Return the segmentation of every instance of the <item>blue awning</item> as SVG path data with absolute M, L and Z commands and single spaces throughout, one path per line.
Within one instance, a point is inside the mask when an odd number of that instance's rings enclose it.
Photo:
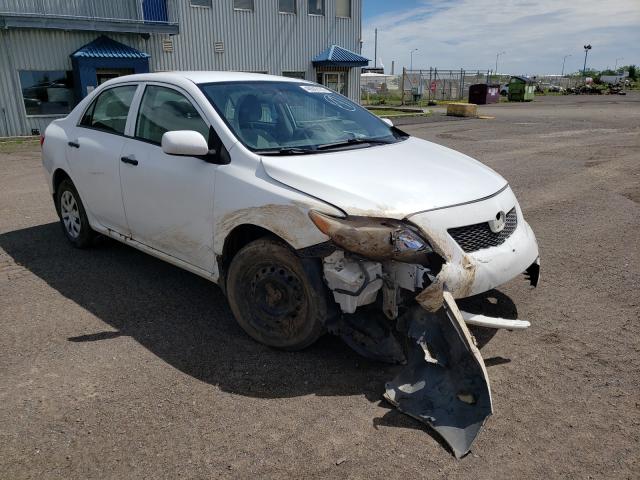
M 330 47 L 315 57 L 312 61 L 314 66 L 331 66 L 354 67 L 358 67 L 367 66 L 370 60 L 360 55 L 336 45 L 331 45 Z
M 73 58 L 107 58 L 138 59 L 145 59 L 150 57 L 150 55 L 131 47 L 116 41 L 104 35 L 99 37 L 95 40 L 83 46 L 70 55 Z

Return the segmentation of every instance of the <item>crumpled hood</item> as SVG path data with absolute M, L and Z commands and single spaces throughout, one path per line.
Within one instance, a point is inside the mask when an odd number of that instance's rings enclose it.
M 350 215 L 363 215 L 401 219 L 412 213 L 455 205 L 480 199 L 494 194 L 506 185 L 506 180 L 488 167 L 461 153 L 421 139 L 411 137 L 406 140 L 393 144 L 310 155 L 290 156 L 263 156 L 261 160 L 268 175 L 277 181 L 336 206 Z

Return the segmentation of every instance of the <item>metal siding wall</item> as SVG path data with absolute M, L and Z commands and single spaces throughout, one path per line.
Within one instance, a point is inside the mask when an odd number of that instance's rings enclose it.
M 233 0 L 213 0 L 211 8 L 190 6 L 189 0 L 173 0 L 178 2 L 177 8 L 179 16 L 180 34 L 173 37 L 174 53 L 163 52 L 162 45 L 163 36 L 152 36 L 148 43 L 152 70 L 219 70 L 264 71 L 271 74 L 279 75 L 284 71 L 305 71 L 307 79 L 315 81 L 315 72 L 310 60 L 333 43 L 353 51 L 360 53 L 361 19 L 361 0 L 352 0 L 352 19 L 335 18 L 335 0 L 326 0 L 326 15 L 321 17 L 307 15 L 307 0 L 298 0 L 298 13 L 294 15 L 278 14 L 278 0 L 255 0 L 255 12 L 233 11 Z M 359 102 L 360 79 L 359 68 L 353 68 L 349 76 L 349 97 Z M 224 42 L 225 53 L 214 53 L 214 44 L 217 40 Z
M 139 19 L 139 0 L 25 0 L 0 0 L 0 11 L 40 14 L 64 15 L 90 17 L 122 19 Z
M 0 30 L 0 108 L 5 107 L 9 132 L 4 131 L 5 119 L 0 110 L 0 133 L 7 135 L 30 135 L 32 127 L 42 130 L 56 117 L 27 117 L 22 100 L 18 70 L 72 70 L 71 61 L 69 55 L 79 48 L 97 38 L 101 33 L 95 32 L 25 29 Z M 116 34 L 108 33 L 110 38 L 144 51 L 146 43 L 136 34 Z
M 225 70 L 258 71 L 279 75 L 284 71 L 304 71 L 308 80 L 316 81 L 315 71 L 310 60 L 333 43 L 360 54 L 361 20 L 362 0 L 352 0 L 352 19 L 335 18 L 335 0 L 326 0 L 326 14 L 322 17 L 307 15 L 307 0 L 298 0 L 298 11 L 296 15 L 278 14 L 278 0 L 255 0 L 255 12 L 233 11 L 233 0 L 212 0 L 212 8 L 192 7 L 189 0 L 167 0 L 178 4 L 169 5 L 169 11 L 178 10 L 181 34 L 172 37 L 175 51 L 169 54 L 162 49 L 163 35 L 152 35 L 147 41 L 134 34 L 107 34 L 113 39 L 151 54 L 150 64 L 151 70 Z M 43 130 L 53 118 L 26 117 L 21 95 L 18 70 L 71 70 L 70 53 L 98 37 L 100 32 L 21 29 L 17 30 L 0 30 L 0 108 L 4 107 L 8 132 L 5 127 L 5 117 L 0 110 L 0 135 L 27 135 L 33 127 Z M 349 95 L 352 100 L 359 101 L 360 81 L 360 68 L 352 68 L 349 74 Z M 224 41 L 225 53 L 214 53 L 215 41 Z

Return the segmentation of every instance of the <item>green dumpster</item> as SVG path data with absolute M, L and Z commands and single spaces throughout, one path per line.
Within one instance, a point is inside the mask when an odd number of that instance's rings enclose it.
M 533 80 L 527 77 L 513 76 L 509 82 L 508 97 L 509 101 L 533 101 L 535 94 L 535 85 Z

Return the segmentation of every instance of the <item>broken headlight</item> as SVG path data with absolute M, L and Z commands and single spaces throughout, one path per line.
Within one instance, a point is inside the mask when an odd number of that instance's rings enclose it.
M 412 263 L 424 263 L 428 261 L 428 255 L 434 251 L 427 241 L 421 237 L 414 227 L 400 221 L 382 218 L 358 217 L 336 218 L 311 210 L 309 216 L 318 229 L 331 238 L 334 243 L 345 250 L 373 260 L 394 260 Z

